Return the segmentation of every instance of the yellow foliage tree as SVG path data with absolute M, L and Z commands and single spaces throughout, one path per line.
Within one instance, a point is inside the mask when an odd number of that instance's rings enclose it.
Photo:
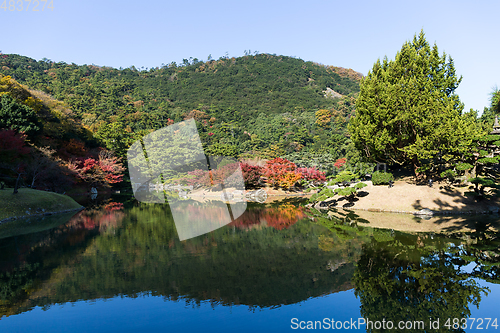
M 325 127 L 329 124 L 331 120 L 332 114 L 330 110 L 323 109 L 319 109 L 321 110 L 316 111 L 315 115 L 316 117 L 316 125 L 320 126 L 321 127 Z

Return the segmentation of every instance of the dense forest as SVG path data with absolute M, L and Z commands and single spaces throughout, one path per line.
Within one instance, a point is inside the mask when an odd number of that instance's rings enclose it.
M 125 158 L 127 149 L 136 140 L 152 131 L 186 119 L 195 118 L 205 150 L 209 155 L 230 156 L 238 158 L 268 159 L 284 156 L 302 166 L 313 166 L 332 171 L 335 161 L 347 155 L 358 156 L 347 136 L 347 124 L 354 111 L 354 103 L 362 75 L 350 69 L 323 65 L 290 57 L 267 54 L 257 54 L 234 58 L 225 57 L 205 62 L 190 58 L 181 64 L 172 63 L 149 69 L 131 67 L 127 69 L 58 63 L 45 59 L 40 61 L 14 54 L 0 54 L 1 95 L 4 103 L 13 102 L 24 110 L 24 115 L 3 111 L 1 127 L 24 133 L 26 142 L 35 148 L 50 147 L 53 157 L 61 158 L 66 166 L 82 180 L 96 180 L 85 167 L 99 160 L 99 151 L 106 150 L 108 161 L 117 162 L 111 158 Z M 107 177 L 105 171 L 100 170 L 101 180 Z M 4 166 L 3 170 L 13 170 L 16 166 Z M 10 172 L 7 178 L 15 178 L 15 172 Z

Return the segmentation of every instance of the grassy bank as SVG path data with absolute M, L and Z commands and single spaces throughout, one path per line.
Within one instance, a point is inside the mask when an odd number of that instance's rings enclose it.
M 13 195 L 13 189 L 8 189 L 0 190 L 0 222 L 7 219 L 40 214 L 53 213 L 70 210 L 76 210 L 82 206 L 76 202 L 70 197 L 51 192 L 40 191 L 26 188 L 21 188 L 17 194 Z

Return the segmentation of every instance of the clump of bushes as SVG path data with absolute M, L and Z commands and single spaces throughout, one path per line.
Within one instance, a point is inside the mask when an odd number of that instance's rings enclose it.
M 293 187 L 302 177 L 301 173 L 298 172 L 295 163 L 285 159 L 279 157 L 272 160 L 266 162 L 266 165 L 263 170 L 264 175 L 267 179 L 268 184 L 276 188 L 280 187 L 286 189 Z
M 480 200 L 491 197 L 496 196 L 500 196 L 500 192 L 498 188 L 499 187 L 496 183 L 494 179 L 490 178 L 475 177 L 468 180 L 475 185 L 474 192 L 467 192 L 463 193 L 467 196 L 475 197 L 476 200 Z M 489 192 L 484 191 L 488 188 L 491 188 Z
M 255 165 L 251 165 L 247 163 L 243 162 L 241 164 L 241 168 L 244 181 L 246 189 L 247 188 L 255 188 L 261 186 L 260 179 L 261 176 L 263 172 L 263 168 L 259 166 Z
M 373 185 L 385 185 L 389 184 L 389 181 L 393 181 L 394 179 L 394 177 L 392 173 L 380 171 L 375 171 L 372 175 L 372 181 Z
M 320 185 L 326 180 L 325 173 L 318 170 L 312 167 L 308 168 L 297 168 L 296 164 L 288 160 L 281 158 L 276 158 L 267 162 L 264 167 L 254 165 L 244 162 L 239 163 L 246 188 L 256 188 L 265 185 L 264 181 L 276 188 L 292 189 L 297 182 L 302 181 L 302 185 Z M 187 185 L 199 185 L 207 187 L 223 183 L 228 186 L 237 185 L 241 180 L 233 174 L 238 167 L 238 163 L 231 163 L 224 160 L 213 170 L 199 170 L 189 171 L 185 176 L 173 179 Z
M 335 195 L 334 191 L 326 187 L 325 187 L 319 192 L 314 194 L 310 197 L 309 202 L 313 202 L 312 203 L 325 200 Z
M 315 185 L 321 184 L 326 180 L 325 173 L 321 171 L 320 171 L 313 167 L 308 167 L 310 168 L 297 168 L 296 171 L 300 173 L 302 175 L 302 179 L 306 182 L 309 182 Z
M 449 182 L 453 182 L 457 176 L 457 174 L 454 170 L 448 169 L 446 170 L 439 175 L 443 178 L 446 178 Z

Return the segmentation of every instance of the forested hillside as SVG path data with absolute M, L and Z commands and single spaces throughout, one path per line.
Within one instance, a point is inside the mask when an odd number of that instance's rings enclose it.
M 9 186 L 15 187 L 14 194 L 19 186 L 26 186 L 63 192 L 80 184 L 84 187 L 102 185 L 107 186 L 122 181 L 124 168 L 113 152 L 99 146 L 99 140 L 94 137 L 94 133 L 84 127 L 68 106 L 63 102 L 55 100 L 43 92 L 31 90 L 26 86 L 20 84 L 9 76 L 0 75 L 0 189 Z
M 195 59 L 185 60 L 181 66 L 174 63 L 150 69 L 138 69 L 134 67 L 119 69 L 89 65 L 80 65 L 53 62 L 46 59 L 39 61 L 18 55 L 4 54 L 0 56 L 0 73 L 9 76 L 33 89 L 44 92 L 61 101 L 65 102 L 76 119 L 108 148 L 123 157 L 132 138 L 193 116 L 198 121 L 200 133 L 208 152 L 215 155 L 245 156 L 258 154 L 265 158 L 291 154 L 300 159 L 305 156 L 322 155 L 324 161 L 336 159 L 345 155 L 347 146 L 346 125 L 354 110 L 354 96 L 358 93 L 361 74 L 349 69 L 322 65 L 290 57 L 265 54 L 248 55 L 237 58 L 226 57 L 204 62 Z

